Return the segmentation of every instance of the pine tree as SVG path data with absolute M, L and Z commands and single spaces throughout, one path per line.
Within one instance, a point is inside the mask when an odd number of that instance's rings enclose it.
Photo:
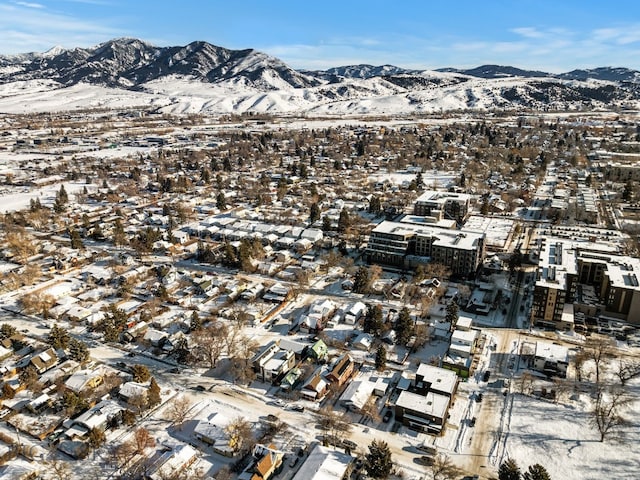
M 90 354 L 87 345 L 83 342 L 72 337 L 69 341 L 69 357 L 74 360 L 81 363 L 86 362 L 89 358 Z
M 65 329 L 60 327 L 56 324 L 54 324 L 49 333 L 47 341 L 48 344 L 55 349 L 66 349 L 68 346 L 70 338 L 68 333 Z
M 391 456 L 391 452 L 386 442 L 382 441 L 373 440 L 369 446 L 369 452 L 366 456 L 366 460 L 365 464 L 368 475 L 376 479 L 385 479 L 389 477 L 393 467 L 393 462 Z
M 367 293 L 369 286 L 369 272 L 367 268 L 361 265 L 358 269 L 355 275 L 354 280 L 353 291 L 356 293 Z
M 363 330 L 365 333 L 369 333 L 377 337 L 380 335 L 382 328 L 382 308 L 378 305 L 368 305 L 367 309 L 363 323 Z
M 342 209 L 339 216 L 337 230 L 338 232 L 343 233 L 350 227 L 351 223 L 350 217 L 349 214 L 346 209 Z
M 528 467 L 528 471 L 522 475 L 523 480 L 551 480 L 550 476 L 546 469 L 540 464 L 535 464 Z
M 400 312 L 398 316 L 394 330 L 396 334 L 396 340 L 397 344 L 401 345 L 405 345 L 409 340 L 413 332 L 414 325 L 407 307 L 403 307 Z
M 74 227 L 69 230 L 70 241 L 71 241 L 70 245 L 72 249 L 78 249 L 76 250 L 84 249 L 84 247 L 79 231 Z
M 149 369 L 145 365 L 139 364 L 131 366 L 131 370 L 134 382 L 143 383 L 149 380 L 150 376 L 151 377 Z
M 217 196 L 216 201 L 216 205 L 218 209 L 223 210 L 227 208 L 226 202 L 226 198 L 224 192 L 220 191 Z
M 387 353 L 385 348 L 383 345 L 379 345 L 378 349 L 376 351 L 375 362 L 375 366 L 378 371 L 381 371 L 385 369 L 386 365 L 387 357 Z
M 509 458 L 500 465 L 498 472 L 498 476 L 499 480 L 521 480 L 521 473 L 519 468 L 515 460 Z
M 373 195 L 370 200 L 369 203 L 368 212 L 376 215 L 380 213 L 381 209 L 381 203 L 380 199 L 377 195 Z
M 321 213 L 320 208 L 317 202 L 315 202 L 311 205 L 310 210 L 310 218 L 309 216 L 310 223 L 315 223 L 316 221 L 320 219 Z
M 458 306 L 456 301 L 453 298 L 449 303 L 446 308 L 446 315 L 445 319 L 449 324 L 449 330 L 451 333 L 455 329 L 459 316 L 458 312 L 459 312 Z
M 156 381 L 154 377 L 151 377 L 150 385 L 147 396 L 148 401 L 150 408 L 160 404 L 161 402 L 160 388 Z

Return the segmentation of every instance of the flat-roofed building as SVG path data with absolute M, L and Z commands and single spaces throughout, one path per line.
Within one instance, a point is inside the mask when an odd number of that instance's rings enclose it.
M 432 392 L 422 395 L 408 391 L 401 391 L 395 406 L 395 412 L 396 420 L 400 422 L 405 426 L 417 431 L 421 432 L 437 434 L 442 431 L 446 418 L 451 399 L 448 396 Z
M 368 243 L 366 253 L 370 262 L 399 266 L 403 268 L 411 268 L 430 260 L 441 263 L 450 268 L 454 274 L 466 276 L 475 273 L 484 260 L 485 250 L 485 234 L 458 230 L 442 229 L 425 225 L 397 222 L 383 221 L 372 230 Z
M 537 341 L 533 365 L 534 369 L 551 376 L 566 377 L 568 362 L 568 348 L 564 346 L 542 341 Z
M 469 213 L 470 205 L 471 195 L 462 193 L 433 191 L 425 191 L 416 200 L 414 204 L 414 215 L 425 216 L 441 216 L 446 219 L 452 219 L 461 224 Z

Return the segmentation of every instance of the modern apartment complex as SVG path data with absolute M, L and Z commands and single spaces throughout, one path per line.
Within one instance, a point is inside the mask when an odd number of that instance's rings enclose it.
M 397 266 L 403 268 L 411 268 L 428 260 L 441 263 L 452 269 L 453 274 L 465 276 L 474 274 L 484 258 L 485 252 L 485 234 L 458 230 L 450 230 L 424 225 L 383 221 L 371 232 L 366 253 L 370 262 Z

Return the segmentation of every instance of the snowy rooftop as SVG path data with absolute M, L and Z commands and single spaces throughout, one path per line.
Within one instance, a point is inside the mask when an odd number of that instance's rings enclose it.
M 302 465 L 292 480 L 339 480 L 343 478 L 346 471 L 353 458 L 345 453 L 318 445 L 316 445 L 310 453 L 308 458 Z

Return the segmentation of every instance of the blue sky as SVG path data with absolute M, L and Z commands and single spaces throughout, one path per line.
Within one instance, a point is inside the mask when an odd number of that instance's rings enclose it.
M 253 48 L 278 57 L 294 68 L 318 68 L 363 63 L 378 65 L 391 64 L 408 68 L 472 67 L 490 63 L 556 72 L 601 66 L 623 66 L 640 70 L 640 3 L 636 0 L 511 0 L 387 1 L 333 0 L 312 1 L 244 0 L 0 0 L 0 54 L 47 50 L 57 44 L 67 48 L 92 46 L 115 37 L 137 37 L 159 46 L 184 45 L 195 40 L 202 40 L 231 49 Z

